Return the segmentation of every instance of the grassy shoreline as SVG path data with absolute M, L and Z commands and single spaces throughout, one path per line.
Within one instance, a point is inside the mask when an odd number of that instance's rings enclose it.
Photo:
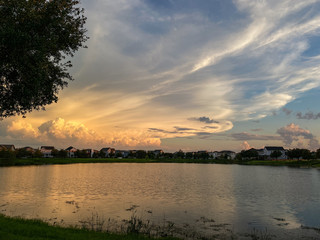
M 122 159 L 114 158 L 28 158 L 22 159 L 16 158 L 18 159 L 0 159 L 0 166 L 19 166 L 42 165 L 65 164 L 92 163 L 188 163 L 211 164 L 229 164 L 250 165 L 273 166 L 285 166 L 301 168 L 320 168 L 320 160 L 308 160 L 310 161 L 302 160 L 263 160 L 241 161 L 222 159 L 177 159 L 179 158 L 171 159 L 167 159 L 163 158 L 157 159 L 136 159 L 126 158 Z
M 99 232 L 90 230 L 73 227 L 69 227 L 53 226 L 45 222 L 40 220 L 31 219 L 25 219 L 17 217 L 10 217 L 0 214 L 0 240 L 17 240 L 15 239 L 24 240 L 45 240 L 49 239 L 70 240 L 85 240 L 89 239 L 98 240 L 144 240 L 151 239 L 142 235 L 134 234 L 116 234 L 103 232 Z M 176 240 L 178 238 L 168 237 L 166 238 L 155 238 L 158 239 Z

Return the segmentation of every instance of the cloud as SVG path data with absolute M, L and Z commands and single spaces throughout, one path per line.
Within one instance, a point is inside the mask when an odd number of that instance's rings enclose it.
M 251 131 L 255 132 L 262 131 L 264 129 L 258 128 L 256 129 L 251 129 Z
M 291 123 L 286 126 L 281 128 L 277 130 L 277 132 L 281 137 L 286 145 L 287 146 L 292 146 L 293 143 L 297 143 L 298 146 L 301 147 L 304 145 L 302 140 L 307 140 L 308 142 L 308 147 L 314 150 L 315 149 L 319 148 L 319 143 L 315 136 L 308 130 L 307 130 L 300 128 L 300 126 L 293 123 Z
M 17 121 L 12 121 L 10 125 L 7 126 L 7 132 L 10 136 L 20 138 L 35 138 L 39 137 L 40 134 L 38 130 L 33 128 L 33 127 L 31 124 L 24 121 L 23 121 L 15 120 Z
M 262 140 L 266 141 L 271 140 L 280 140 L 282 139 L 278 136 L 266 135 L 258 135 L 245 132 L 241 132 L 243 133 L 234 133 L 230 135 L 233 139 L 238 140 L 244 141 L 251 140 Z
M 32 128 L 26 125 L 27 132 L 18 126 L 13 126 L 9 134 L 19 133 L 33 137 L 38 134 L 53 142 L 91 139 L 98 142 L 128 146 L 160 144 L 162 138 L 190 137 L 205 133 L 211 134 L 224 132 L 233 128 L 233 122 L 249 120 L 255 122 L 281 109 L 288 103 L 302 96 L 309 90 L 320 86 L 320 57 L 317 44 L 311 40 L 319 37 L 320 23 L 320 2 L 315 0 L 254 1 L 250 0 L 202 1 L 174 1 L 106 0 L 85 0 L 81 1 L 86 11 L 88 33 L 90 37 L 87 43 L 88 49 L 80 50 L 75 56 L 71 73 L 77 80 L 70 83 L 69 88 L 63 91 L 57 104 L 50 105 L 45 113 L 33 113 L 29 115 L 32 119 Z M 258 139 L 263 137 L 255 135 L 235 136 L 240 139 Z M 66 120 L 56 120 L 57 115 Z M 41 125 L 41 132 L 37 127 Z
M 187 120 L 195 121 L 199 121 L 207 124 L 218 123 L 219 123 L 219 122 L 209 118 L 209 117 L 202 116 L 204 117 L 194 118 L 190 118 Z
M 289 109 L 284 107 L 283 109 L 282 107 L 282 111 L 288 116 L 292 113 L 292 110 Z
M 320 118 L 320 113 L 314 113 L 310 111 L 304 114 L 304 115 L 300 112 L 299 111 L 296 115 L 297 119 L 315 120 Z
M 174 128 L 179 132 L 188 131 L 193 131 L 196 129 L 184 127 L 179 127 L 175 126 Z
M 43 123 L 38 127 L 33 126 L 25 120 L 21 120 L 13 121 L 7 128 L 7 132 L 11 137 L 12 140 L 19 138 L 25 138 L 28 142 L 37 143 L 43 145 L 54 145 L 59 148 L 66 148 L 66 146 L 72 145 L 78 147 L 87 148 L 91 147 L 96 148 L 108 146 L 129 147 L 147 147 L 160 146 L 161 142 L 159 138 L 141 130 L 123 129 L 116 131 L 110 132 L 107 134 L 100 134 L 88 128 L 83 124 L 75 121 L 67 121 L 61 118 L 56 118 L 55 120 L 51 120 Z
M 98 98 L 93 103 L 106 103 L 105 115 L 112 117 L 130 112 L 139 111 L 145 116 L 149 114 L 158 118 L 159 122 L 155 121 L 154 126 L 165 122 L 167 126 L 171 123 L 166 116 L 176 120 L 185 117 L 211 124 L 211 121 L 257 120 L 271 114 L 300 96 L 306 91 L 319 86 L 320 58 L 304 56 L 305 51 L 311 48 L 308 40 L 318 34 L 320 19 L 318 15 L 320 4 L 315 1 L 247 1 L 242 0 L 232 1 L 224 1 L 218 4 L 214 1 L 203 1 L 203 3 L 186 3 L 178 2 L 157 6 L 149 1 L 130 1 L 124 0 L 119 2 L 98 0 L 94 3 L 88 0 L 83 2 L 88 12 L 88 26 L 92 35 L 89 41 L 86 58 L 82 58 L 80 65 L 85 67 L 77 72 L 82 84 L 94 81 L 96 86 L 89 95 Z M 142 118 L 137 113 L 127 117 L 127 127 L 132 118 L 139 118 L 141 125 L 153 121 L 150 117 Z M 214 112 L 215 120 L 206 117 L 196 118 L 191 116 L 206 116 Z M 105 117 L 100 111 L 101 120 Z M 207 14 L 213 11 L 217 14 Z M 122 112 L 125 107 L 128 112 Z
M 241 144 L 241 148 L 244 150 L 248 150 L 252 148 L 248 142 L 246 141 L 245 141 Z

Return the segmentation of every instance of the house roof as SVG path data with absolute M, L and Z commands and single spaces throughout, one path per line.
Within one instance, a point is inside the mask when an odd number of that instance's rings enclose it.
M 71 146 L 69 147 L 64 150 L 71 151 L 69 150 L 75 149 L 75 148 Z
M 271 151 L 276 151 L 276 150 L 280 151 L 284 151 L 284 148 L 283 147 L 273 146 L 265 146 L 265 149 Z
M 233 151 L 228 150 L 224 150 L 219 152 L 220 153 L 230 153 L 228 154 L 236 153 Z
M 54 146 L 41 146 L 41 149 L 52 150 L 54 149 Z
M 112 151 L 116 149 L 112 148 L 108 147 L 109 148 L 103 148 L 99 151 L 106 151 L 111 150 Z
M 4 148 L 8 150 L 11 149 L 15 149 L 15 146 L 14 145 L 4 144 L 0 144 L 0 148 Z

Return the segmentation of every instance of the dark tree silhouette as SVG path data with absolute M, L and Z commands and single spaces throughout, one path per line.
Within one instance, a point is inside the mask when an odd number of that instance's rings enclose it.
M 276 150 L 274 151 L 270 154 L 271 159 L 272 158 L 276 158 L 277 159 L 282 155 L 281 151 L 277 150 Z
M 71 64 L 65 57 L 71 57 L 79 48 L 84 47 L 83 43 L 88 39 L 84 26 L 86 18 L 83 14 L 84 10 L 77 6 L 80 2 L 76 0 L 0 0 L 0 115 L 1 118 L 22 114 L 23 115 L 34 110 L 44 109 L 45 105 L 58 101 L 58 93 L 63 87 L 67 86 L 67 80 L 74 80 L 67 71 Z

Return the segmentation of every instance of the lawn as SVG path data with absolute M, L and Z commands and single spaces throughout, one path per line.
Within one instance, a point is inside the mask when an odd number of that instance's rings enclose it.
M 135 234 L 115 234 L 99 232 L 91 231 L 85 229 L 81 229 L 72 227 L 67 228 L 58 226 L 52 226 L 40 220 L 28 220 L 20 218 L 14 218 L 5 216 L 0 214 L 0 240 L 46 240 L 50 239 L 59 240 L 120 240 L 146 240 L 150 238 Z M 173 240 L 178 238 L 167 238 L 159 238 L 162 239 Z

